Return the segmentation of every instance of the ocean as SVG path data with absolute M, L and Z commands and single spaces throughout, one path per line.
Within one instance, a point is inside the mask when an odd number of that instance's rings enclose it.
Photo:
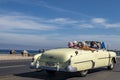
M 116 51 L 116 55 L 119 56 L 120 56 L 120 51 Z

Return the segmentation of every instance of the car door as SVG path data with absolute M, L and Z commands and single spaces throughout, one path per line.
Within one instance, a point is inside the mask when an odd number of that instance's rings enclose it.
M 105 50 L 97 50 L 94 52 L 95 60 L 95 67 L 107 66 L 109 61 L 109 53 Z

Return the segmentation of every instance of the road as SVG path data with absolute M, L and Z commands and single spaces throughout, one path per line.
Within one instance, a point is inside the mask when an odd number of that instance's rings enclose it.
M 29 65 L 31 60 L 8 60 L 10 61 L 4 60 L 6 61 L 0 61 L 0 76 L 4 76 L 12 74 L 17 74 L 27 72 L 32 70 L 30 68 L 29 70 Z
M 0 61 L 0 80 L 120 80 L 120 59 L 118 59 L 114 69 L 111 71 L 110 71 L 105 68 L 96 69 L 89 71 L 88 75 L 85 77 L 81 77 L 80 78 L 79 73 L 71 73 L 57 72 L 57 73 L 53 75 L 49 75 L 44 71 L 39 72 L 35 72 L 35 70 L 33 70 L 29 69 L 29 65 L 31 60 L 24 60 L 8 61 Z

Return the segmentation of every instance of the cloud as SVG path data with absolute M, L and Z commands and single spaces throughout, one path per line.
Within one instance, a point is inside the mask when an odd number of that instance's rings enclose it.
M 34 49 L 43 48 L 52 48 L 61 47 L 62 45 L 61 46 L 61 41 L 57 40 L 59 39 L 56 39 L 60 37 L 56 34 L 42 34 L 36 35 L 28 34 L 30 35 L 26 34 L 23 34 L 25 35 L 20 34 L 6 33 L 0 33 L 0 44 L 3 44 L 6 45 L 4 44 L 10 45 L 8 44 L 13 45 L 8 48 L 15 48 L 16 49 L 20 46 L 24 46 L 20 48 L 22 48 L 26 46 L 28 46 L 26 48 Z M 0 48 L 3 48 L 3 46 L 1 45 Z
M 106 19 L 102 18 L 94 18 L 91 20 L 94 24 L 95 23 L 101 24 L 106 22 Z
M 85 20 L 77 20 L 69 18 L 56 18 L 52 19 L 43 19 L 42 22 L 45 23 L 49 23 L 55 26 L 57 25 L 55 24 L 60 24 L 56 26 L 60 27 L 60 25 L 66 26 L 70 25 L 71 26 L 75 26 L 76 28 L 76 26 L 80 28 L 89 28 L 87 29 L 92 28 L 98 28 L 95 26 L 102 26 L 100 27 L 104 29 L 105 28 L 120 28 L 120 23 L 113 23 L 107 22 L 109 21 L 104 18 L 93 18 L 89 20 L 83 19 Z
M 71 24 L 76 24 L 80 21 L 70 19 L 68 18 L 57 18 L 53 19 L 49 19 L 48 21 L 49 23 L 60 24 L 64 24 L 65 25 L 69 24 L 73 25 Z
M 17 28 L 18 29 L 28 29 L 35 30 L 50 31 L 61 29 L 65 29 L 62 27 L 61 28 L 61 24 L 63 26 L 70 26 L 80 28 L 99 28 L 97 27 L 105 29 L 114 28 L 120 28 L 120 24 L 119 22 L 117 23 L 110 23 L 107 19 L 103 18 L 98 18 L 84 19 L 80 20 L 80 19 L 75 20 L 77 19 L 67 18 L 62 18 L 62 17 L 50 19 L 41 18 L 37 18 L 32 16 L 28 16 L 22 15 L 19 13 L 14 13 L 16 12 L 9 14 L 6 15 L 0 14 L 0 25 L 4 31 L 6 29 L 12 30 Z M 14 14 L 16 15 L 13 15 Z
M 92 23 L 94 23 L 96 25 L 102 26 L 106 28 L 120 28 L 120 22 L 118 23 L 110 23 L 104 18 L 93 18 L 91 19 Z
M 107 28 L 120 28 L 120 23 L 114 23 L 112 24 L 108 23 L 103 25 Z
M 94 26 L 90 24 L 84 23 L 85 24 L 81 24 L 77 27 L 86 28 L 94 28 Z
M 120 26 L 120 22 L 115 22 L 111 23 L 110 20 L 109 20 L 105 18 L 100 18 L 92 17 L 83 13 L 69 10 L 64 8 L 64 9 L 60 7 L 56 7 L 56 6 L 46 2 L 43 0 L 23 0 L 25 1 L 17 0 L 10 0 L 11 3 L 8 4 L 10 4 L 14 2 L 17 4 L 19 3 L 19 5 L 27 6 L 26 9 L 34 6 L 34 8 L 40 9 L 41 7 L 47 11 L 49 8 L 49 11 L 57 12 L 60 12 L 60 14 L 67 15 L 70 17 L 61 17 L 61 16 L 54 18 L 48 19 L 50 18 L 40 18 L 38 15 L 37 17 L 31 16 L 27 16 L 26 17 L 25 12 L 18 13 L 20 12 L 15 12 L 11 11 L 11 9 L 8 10 L 4 8 L 0 9 L 0 18 L 0 44 L 5 44 L 3 45 L 7 44 L 6 47 L 10 44 L 9 48 L 13 47 L 14 48 L 18 48 L 16 47 L 23 46 L 23 47 L 27 46 L 27 48 L 46 48 L 46 47 L 50 48 L 63 47 L 67 47 L 67 42 L 70 41 L 76 40 L 79 41 L 86 40 L 90 40 L 105 41 L 106 42 L 111 46 L 109 47 L 114 49 L 120 47 L 119 44 L 120 46 L 119 40 L 120 42 L 120 36 L 118 35 L 113 35 L 116 34 L 120 34 L 116 32 L 111 35 L 108 36 L 106 33 L 102 33 L 105 35 L 97 35 L 101 33 L 99 33 L 94 30 L 98 29 L 96 30 L 98 31 L 99 26 L 101 28 L 100 32 L 105 29 L 107 31 L 106 29 L 118 29 L 119 31 Z M 81 32 L 87 33 L 86 30 L 89 31 L 94 31 L 94 35 L 92 32 L 88 35 L 86 34 L 83 35 L 78 33 L 83 33 Z M 0 4 L 5 4 L 9 2 L 7 0 L 3 1 L 0 1 L 1 2 Z M 84 19 L 81 20 L 81 17 L 84 17 Z M 72 15 L 75 15 L 73 16 L 74 18 L 73 20 Z M 4 47 L 1 45 L 0 48 Z M 112 33 L 107 32 L 110 34 Z M 77 19 L 74 19 L 76 18 L 77 16 Z M 34 34 L 32 33 L 33 31 L 34 33 Z M 25 14 L 20 14 L 23 13 Z M 65 27 L 68 26 L 67 28 Z M 80 29 L 83 28 L 85 29 Z M 28 30 L 28 34 L 27 32 Z
M 0 28 L 1 26 L 0 33 L 0 40 L 1 48 L 3 47 L 2 45 L 8 44 L 4 47 L 8 47 L 9 43 L 10 44 L 9 48 L 16 48 L 21 47 L 25 48 L 25 47 L 34 49 L 39 48 L 50 48 L 63 47 L 67 47 L 67 42 L 70 41 L 76 40 L 78 41 L 91 40 L 104 41 L 108 43 L 106 44 L 109 44 L 111 49 L 119 49 L 119 44 L 120 46 L 119 40 L 120 42 L 120 36 L 118 35 L 98 35 L 97 32 L 95 36 L 95 34 L 91 34 L 87 35 L 86 34 L 82 35 L 82 34 L 80 35 L 79 33 L 75 34 L 68 34 L 67 32 L 64 32 L 64 34 L 59 32 L 57 33 L 58 30 L 65 31 L 64 27 L 70 25 L 74 27 L 73 33 L 74 33 L 74 29 L 75 31 L 77 30 L 78 32 L 78 27 L 76 29 L 76 26 L 78 26 L 85 29 L 88 28 L 88 29 L 91 28 L 91 29 L 96 28 L 96 25 L 101 25 L 103 29 L 108 27 L 109 28 L 119 28 L 119 24 L 115 23 L 109 23 L 108 20 L 107 20 L 103 18 L 93 18 L 89 20 L 77 20 L 69 18 L 56 18 L 52 19 L 38 18 L 31 16 L 27 16 L 15 13 L 17 14 L 15 15 L 10 15 L 12 14 L 6 15 L 0 15 Z M 23 35 L 21 31 L 19 34 L 14 32 L 15 30 L 16 32 L 20 29 L 22 29 L 25 31 L 28 29 L 30 31 L 38 30 L 39 32 L 43 31 L 43 34 L 32 34 L 26 33 Z M 48 31 L 54 31 L 51 33 L 45 33 Z M 67 30 L 72 30 L 73 28 L 71 29 L 68 28 Z M 62 24 L 62 29 L 61 26 L 61 25 L 59 25 L 57 24 Z M 10 33 L 13 32 L 15 33 Z M 10 31 L 12 32 L 9 32 Z
M 9 44 L 13 45 L 8 48 L 15 48 L 15 49 L 19 47 L 20 46 L 21 46 L 32 49 L 45 48 L 52 48 L 63 47 L 67 47 L 67 42 L 70 41 L 76 40 L 79 41 L 90 41 L 88 40 L 92 41 L 91 40 L 99 41 L 103 41 L 107 44 L 109 45 L 109 49 L 119 49 L 119 44 L 120 46 L 119 40 L 120 42 L 120 36 L 118 35 L 108 35 L 110 36 L 106 35 L 78 35 L 80 34 L 76 35 L 69 35 L 65 36 L 64 34 L 64 36 L 59 34 L 45 34 L 41 35 L 43 34 L 37 35 L 29 35 L 25 34 L 25 35 L 20 34 L 4 33 L 0 33 L 0 44 Z M 0 47 L 1 49 L 2 47 L 2 46 Z
M 53 25 L 47 24 L 45 24 L 41 22 L 40 23 L 41 19 L 35 19 L 34 17 L 32 18 L 28 16 L 24 16 L 20 15 L 19 16 L 5 15 L 0 15 L 0 28 L 1 26 L 2 30 L 4 30 L 8 29 L 6 30 L 20 29 L 24 29 L 39 30 L 45 30 L 46 31 L 55 30 L 59 28 Z

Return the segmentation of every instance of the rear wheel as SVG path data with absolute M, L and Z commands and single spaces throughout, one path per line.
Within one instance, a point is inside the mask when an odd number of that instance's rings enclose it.
M 85 77 L 87 75 L 88 71 L 89 70 L 83 70 L 85 71 L 80 71 L 80 75 L 81 77 Z
M 110 64 L 107 68 L 110 70 L 112 70 L 113 69 L 115 64 L 113 59 Z

